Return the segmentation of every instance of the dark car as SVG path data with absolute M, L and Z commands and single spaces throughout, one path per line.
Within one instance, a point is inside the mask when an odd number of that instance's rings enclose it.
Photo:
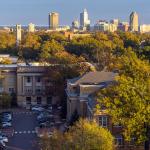
M 49 118 L 45 117 L 38 120 L 39 125 L 41 123 L 43 123 L 49 120 Z
M 6 117 L 2 117 L 1 120 L 1 122 L 11 122 L 11 119 Z
M 7 122 L 8 120 L 8 122 L 12 121 L 12 113 L 10 112 L 4 112 L 0 114 L 0 117 L 3 122 Z
M 54 116 L 48 112 L 44 112 L 40 113 L 37 117 L 37 120 L 39 120 L 43 118 L 52 118 Z
M 10 122 L 2 122 L 2 128 L 7 128 L 12 127 L 12 123 Z

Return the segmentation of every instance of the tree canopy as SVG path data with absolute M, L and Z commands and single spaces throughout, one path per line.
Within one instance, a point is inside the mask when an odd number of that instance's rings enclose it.
M 104 105 L 112 118 L 113 122 L 118 124 L 118 123 L 122 125 L 123 127 L 125 139 L 129 141 L 131 140 L 131 138 L 135 137 L 137 143 L 141 143 L 150 137 L 147 134 L 147 130 L 150 125 L 150 67 L 148 63 L 148 62 L 138 59 L 135 53 L 129 50 L 127 50 L 124 55 L 123 55 L 117 59 L 116 58 L 115 65 L 111 68 L 116 69 L 118 69 L 119 73 L 114 84 L 103 90 L 99 92 L 98 97 L 100 105 Z
M 90 149 L 99 150 L 113 150 L 113 138 L 111 134 L 108 130 L 101 127 L 96 124 L 96 123 L 81 119 L 75 125 L 70 128 L 68 132 L 64 133 L 58 132 L 60 131 L 55 131 L 52 136 L 48 138 L 48 137 L 45 136 L 45 137 L 41 139 L 41 146 L 42 150 L 57 150 L 59 149 L 64 150 L 68 149 L 69 150 L 92 150 Z

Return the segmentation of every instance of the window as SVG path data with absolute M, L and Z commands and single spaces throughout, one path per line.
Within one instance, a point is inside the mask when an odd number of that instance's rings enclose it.
M 115 141 L 116 145 L 123 145 L 123 136 L 122 135 L 118 135 L 116 136 L 115 137 Z
M 47 104 L 52 104 L 52 97 L 47 97 Z
M 41 78 L 39 77 L 37 77 L 37 81 L 38 83 L 41 82 Z
M 30 83 L 31 82 L 31 78 L 29 77 L 27 77 L 27 83 Z
M 9 88 L 9 92 L 12 93 L 14 93 L 14 88 Z
M 41 93 L 43 91 L 39 88 L 37 88 L 36 91 L 36 93 Z
M 30 106 L 31 102 L 31 97 L 26 97 L 26 104 L 29 104 Z
M 42 98 L 41 97 L 37 97 L 37 104 L 39 104 L 39 106 L 42 102 Z
M 100 116 L 99 119 L 99 125 L 101 125 L 103 127 L 107 128 L 108 124 L 108 117 L 106 116 Z

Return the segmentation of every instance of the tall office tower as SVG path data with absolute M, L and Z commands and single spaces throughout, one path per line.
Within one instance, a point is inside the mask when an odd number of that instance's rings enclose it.
M 72 23 L 72 28 L 75 29 L 79 29 L 79 24 L 78 20 L 74 20 Z
M 59 13 L 53 12 L 52 11 L 49 15 L 49 28 L 51 29 L 55 29 L 59 27 Z
M 31 23 L 28 25 L 28 32 L 33 32 L 31 33 L 35 32 L 35 24 Z
M 130 30 L 134 32 L 138 32 L 139 30 L 138 16 L 139 15 L 135 12 L 132 12 L 130 15 Z
M 18 24 L 16 26 L 16 44 L 18 47 L 21 42 L 21 26 L 22 25 Z
M 87 30 L 90 26 L 90 21 L 88 17 L 88 13 L 86 9 L 83 9 L 85 10 L 81 13 L 80 14 L 80 26 L 82 29 L 86 28 Z

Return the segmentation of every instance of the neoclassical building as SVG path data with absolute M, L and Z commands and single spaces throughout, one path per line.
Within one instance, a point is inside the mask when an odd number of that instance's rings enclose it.
M 49 82 L 45 76 L 45 75 L 47 72 L 48 66 L 41 65 L 37 63 L 33 63 L 29 64 L 19 63 L 21 64 L 4 65 L 0 65 L 0 93 L 2 93 L 4 92 L 9 94 L 14 93 L 15 93 L 17 98 L 17 102 L 18 106 L 25 107 L 32 105 L 40 104 L 44 105 L 53 103 L 57 103 L 58 98 L 55 95 L 55 97 L 50 93 L 45 90 L 52 88 L 52 84 Z

